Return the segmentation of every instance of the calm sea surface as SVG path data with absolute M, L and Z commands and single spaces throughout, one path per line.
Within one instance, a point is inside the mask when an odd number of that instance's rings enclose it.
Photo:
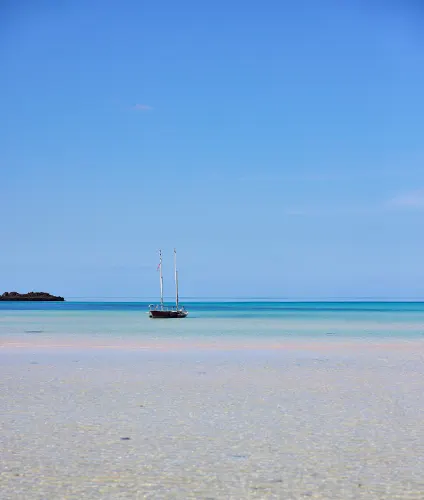
M 68 301 L 51 303 L 0 302 L 0 335 L 59 335 L 63 334 L 82 335 L 141 336 L 152 337 L 175 336 L 183 338 L 204 337 L 224 337 L 228 338 L 244 336 L 251 338 L 305 337 L 322 338 L 380 338 L 385 337 L 424 338 L 424 302 L 246 302 L 184 302 L 190 317 L 180 320 L 150 320 L 147 314 L 148 302 L 84 302 Z
M 0 364 L 0 450 L 0 499 L 20 500 L 72 498 L 77 499 L 225 499 L 416 500 L 424 498 L 424 362 L 422 344 L 424 337 L 424 303 L 348 303 L 208 302 L 184 303 L 191 316 L 180 320 L 149 320 L 146 303 L 67 302 L 63 303 L 0 303 Z M 75 349 L 39 349 L 48 346 L 73 346 Z

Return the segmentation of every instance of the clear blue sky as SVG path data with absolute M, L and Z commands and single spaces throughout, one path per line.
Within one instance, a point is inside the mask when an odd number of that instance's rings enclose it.
M 5 1 L 0 3 L 0 202 L 0 290 L 44 290 L 69 296 L 152 296 L 158 294 L 157 250 L 164 249 L 165 293 L 172 294 L 172 248 L 178 247 L 182 296 L 379 297 L 424 297 L 424 7 L 414 0 L 322 0 L 203 2 L 191 0 L 120 1 Z

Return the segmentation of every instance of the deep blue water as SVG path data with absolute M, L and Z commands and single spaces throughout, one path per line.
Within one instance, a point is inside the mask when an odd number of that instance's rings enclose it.
M 255 301 L 232 301 L 218 302 L 207 301 L 201 302 L 182 302 L 191 315 L 243 317 L 248 316 L 262 317 L 280 315 L 286 316 L 288 312 L 298 315 L 312 315 L 322 313 L 330 313 L 340 315 L 356 313 L 360 314 L 369 313 L 402 313 L 424 313 L 424 302 L 343 302 L 339 301 L 327 302 L 297 302 Z M 5 311 L 55 311 L 59 312 L 110 311 L 119 312 L 146 311 L 150 302 L 126 302 L 122 301 L 116 302 L 106 301 L 102 302 L 86 301 L 67 301 L 63 302 L 0 302 L 0 312 Z

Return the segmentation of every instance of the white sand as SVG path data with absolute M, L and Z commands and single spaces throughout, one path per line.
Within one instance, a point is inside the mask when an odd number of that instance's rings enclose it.
M 1 419 L 0 500 L 119 499 L 247 499 L 252 498 L 300 499 L 304 498 L 339 499 L 424 499 L 424 375 L 423 350 L 419 344 L 379 345 L 362 353 L 358 346 L 339 345 L 337 350 L 324 343 L 320 349 L 300 345 L 260 352 L 249 349 L 238 351 L 210 350 L 165 352 L 153 349 L 115 349 L 118 345 L 103 349 L 72 346 L 65 349 L 50 349 L 6 344 L 0 352 L 0 399 Z

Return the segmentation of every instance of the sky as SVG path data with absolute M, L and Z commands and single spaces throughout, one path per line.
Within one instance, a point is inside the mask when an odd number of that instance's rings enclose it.
M 173 295 L 172 250 L 177 247 L 182 297 L 277 297 L 293 299 L 366 298 L 407 299 L 424 297 L 424 6 L 415 0 L 274 0 L 260 1 L 82 0 L 24 0 L 0 2 L 0 179 L 0 291 L 46 291 L 72 297 L 153 297 L 159 294 L 158 249 L 164 252 L 165 295 Z

